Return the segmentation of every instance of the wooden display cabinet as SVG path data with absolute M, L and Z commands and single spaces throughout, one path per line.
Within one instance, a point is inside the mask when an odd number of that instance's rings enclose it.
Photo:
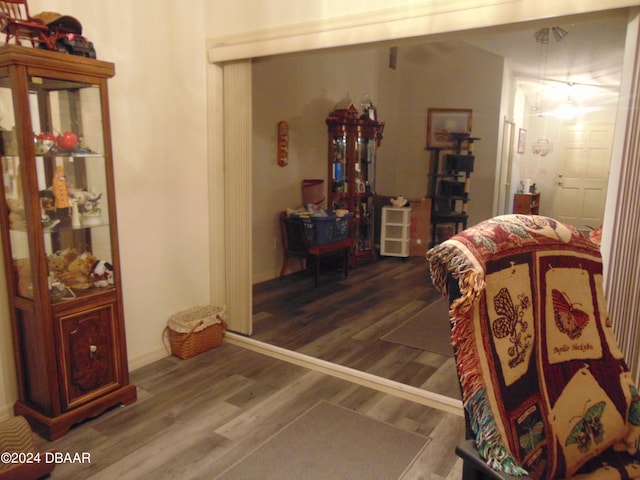
M 114 75 L 114 64 L 71 55 L 12 45 L 0 46 L 0 140 L 3 180 L 1 190 L 0 229 L 7 283 L 19 397 L 14 406 L 15 413 L 26 417 L 36 431 L 51 440 L 62 436 L 75 424 L 98 415 L 114 405 L 136 401 L 136 387 L 129 383 L 125 336 L 108 102 L 107 80 Z
M 373 261 L 377 258 L 374 242 L 375 222 L 375 165 L 376 151 L 381 142 L 384 123 L 372 118 L 369 114 L 360 115 L 355 106 L 351 105 L 347 108 L 334 110 L 326 120 L 328 127 L 328 180 L 328 204 L 331 209 L 346 209 L 354 214 L 352 222 L 353 250 L 352 261 L 357 264 Z

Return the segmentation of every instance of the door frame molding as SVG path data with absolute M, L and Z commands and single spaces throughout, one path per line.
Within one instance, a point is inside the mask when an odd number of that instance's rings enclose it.
M 243 43 L 244 54 L 236 53 L 230 55 L 246 59 L 220 64 L 224 72 L 224 82 L 218 82 L 208 96 L 210 106 L 219 110 L 209 109 L 211 117 L 223 117 L 221 128 L 224 132 L 224 151 L 222 160 L 216 153 L 210 159 L 212 170 L 218 168 L 221 161 L 224 166 L 224 230 L 225 234 L 224 255 L 224 289 L 230 329 L 250 335 L 251 323 L 251 257 L 251 121 L 251 75 L 251 57 L 288 51 L 311 50 L 326 47 L 326 31 L 314 34 L 302 44 L 297 44 L 298 34 L 264 43 L 260 41 Z M 614 140 L 614 152 L 607 196 L 602 250 L 606 268 L 605 285 L 612 318 L 638 318 L 639 304 L 634 305 L 636 316 L 624 316 L 625 301 L 640 295 L 640 257 L 637 239 L 640 235 L 640 224 L 635 220 L 631 226 L 627 223 L 637 215 L 638 208 L 636 196 L 620 194 L 627 188 L 640 189 L 640 143 L 640 116 L 639 93 L 640 81 L 638 20 L 640 8 L 631 8 L 628 32 L 628 43 L 625 63 L 629 63 L 621 92 L 617 134 Z M 553 16 L 601 10 L 601 0 L 585 0 L 580 6 L 582 12 L 557 11 L 566 2 L 524 2 L 537 7 L 533 12 L 516 12 L 521 2 L 496 5 L 485 26 L 498 25 L 520 20 L 533 20 L 543 14 Z M 639 346 L 640 330 L 635 329 L 628 345 L 622 347 L 638 382 Z M 389 29 L 385 23 L 365 26 L 373 30 L 378 41 L 402 38 L 402 28 Z M 213 62 L 232 59 L 221 54 L 230 51 L 221 46 L 209 50 L 209 62 Z M 348 45 L 344 33 L 336 32 L 331 46 Z M 628 267 L 635 268 L 634 281 L 630 283 L 620 272 L 629 272 Z M 630 6 L 631 2 L 610 1 L 606 8 Z M 421 35 L 427 35 L 435 32 L 424 26 L 425 18 L 419 18 L 423 23 Z M 458 19 L 441 28 L 443 32 L 452 30 Z M 616 332 L 620 338 L 622 322 L 615 322 Z M 220 192 L 211 193 L 211 198 L 220 198 Z M 235 89 L 235 95 L 228 94 L 231 88 Z M 211 98 L 226 99 L 222 103 Z M 628 252 L 636 252 L 635 256 L 629 257 Z M 220 107 L 224 108 L 224 114 L 220 115 Z M 233 96 L 238 103 L 230 102 Z M 220 293 L 212 292 L 212 298 Z

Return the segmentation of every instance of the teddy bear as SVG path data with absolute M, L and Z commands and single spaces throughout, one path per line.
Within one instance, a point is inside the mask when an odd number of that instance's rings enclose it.
M 49 270 L 49 274 L 53 275 L 57 278 L 60 274 L 64 272 L 68 264 L 68 259 L 59 252 L 55 252 L 57 253 L 52 254 L 47 257 L 47 261 Z
M 28 298 L 33 298 L 33 288 L 31 274 L 30 260 L 26 258 L 14 260 L 14 268 L 16 272 L 17 280 L 17 291 L 20 296 Z
M 50 274 L 57 278 L 67 270 L 68 265 L 78 257 L 78 253 L 76 249 L 72 248 L 66 248 L 68 249 L 59 250 L 54 253 L 47 256 L 47 262 Z
M 79 255 L 78 251 L 74 248 L 66 248 L 66 249 L 58 251 L 57 254 L 61 256 L 66 260 L 68 266 L 68 264 L 69 264 L 79 256 Z
M 9 218 L 10 228 L 15 229 L 26 229 L 25 210 L 24 204 L 22 199 L 17 199 L 8 197 L 6 200 L 7 205 L 9 209 Z
M 97 257 L 88 252 L 84 252 L 76 257 L 75 259 L 68 264 L 66 271 L 58 275 L 58 279 L 71 288 L 84 289 L 91 287 L 90 275 L 92 271 L 93 267 L 97 260 Z

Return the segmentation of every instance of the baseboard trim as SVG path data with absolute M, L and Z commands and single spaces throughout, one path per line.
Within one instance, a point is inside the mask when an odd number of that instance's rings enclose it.
M 253 285 L 277 278 L 281 275 L 279 270 L 274 270 L 270 271 L 258 273 L 253 272 L 252 279 L 252 283 Z M 290 273 L 292 272 L 287 272 Z
M 128 365 L 129 371 L 132 371 L 164 358 L 171 355 L 170 351 L 165 347 L 156 349 L 152 351 L 142 355 L 137 356 L 134 358 L 129 358 Z
M 6 405 L 0 406 L 0 421 L 2 421 L 14 416 L 13 405 L 14 404 L 8 404 Z
M 458 400 L 419 388 L 407 385 L 319 359 L 271 345 L 231 332 L 225 332 L 225 342 L 265 355 L 332 376 L 391 395 L 452 414 L 463 417 L 464 413 L 462 402 Z

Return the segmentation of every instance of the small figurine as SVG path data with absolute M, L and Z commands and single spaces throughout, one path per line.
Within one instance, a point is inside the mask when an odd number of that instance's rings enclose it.
M 99 206 L 102 194 L 88 189 L 85 193 L 85 199 L 84 210 L 82 214 L 82 223 L 86 226 L 93 226 L 100 225 L 102 221 L 101 218 L 101 209 Z
M 70 202 L 71 202 L 71 211 L 72 227 L 77 228 L 81 227 L 82 225 L 80 218 L 78 203 L 77 199 L 73 198 L 72 198 Z
M 70 207 L 70 203 L 68 194 L 66 178 L 63 166 L 61 165 L 56 166 L 52 182 L 52 190 L 55 198 L 54 201 L 54 205 L 58 213 L 64 216 L 68 215 L 68 210 Z

